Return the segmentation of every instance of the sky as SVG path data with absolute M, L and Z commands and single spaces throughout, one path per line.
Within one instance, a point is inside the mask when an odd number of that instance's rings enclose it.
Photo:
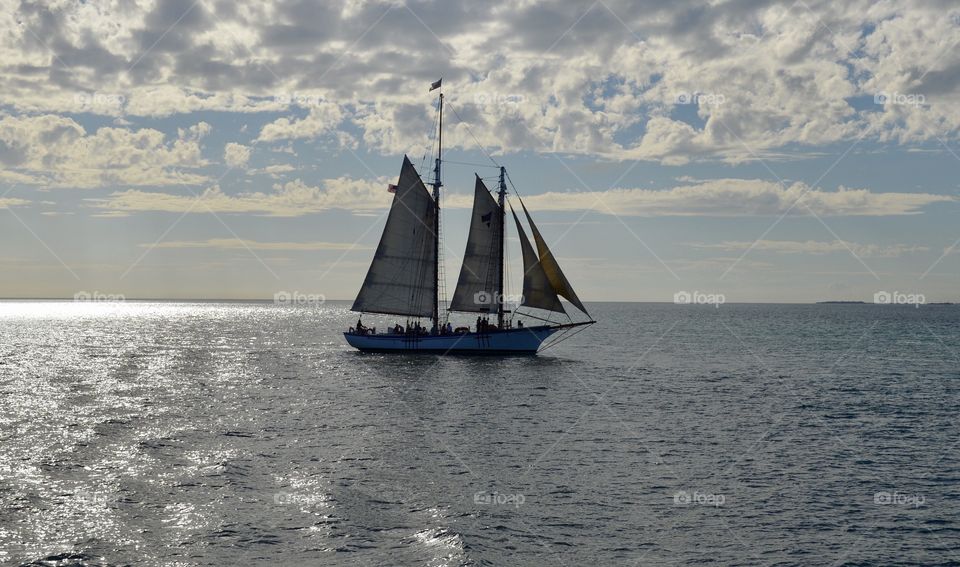
M 960 301 L 960 49 L 960 5 L 936 1 L 815 1 L 641 2 L 626 0 L 563 2 L 105 0 L 32 2 L 0 1 L 0 298 L 72 297 L 79 293 L 145 298 L 268 299 L 282 292 L 351 300 L 359 289 L 382 229 L 404 154 L 428 177 L 436 119 L 437 91 L 427 92 L 431 82 L 444 78 L 443 256 L 450 295 L 465 243 L 474 171 L 495 185 L 493 161 L 503 165 L 581 298 L 587 301 L 671 301 L 678 292 L 724 295 L 726 302 L 870 301 L 880 292 L 924 295 L 925 301 Z M 509 236 L 511 275 L 520 274 L 516 231 Z

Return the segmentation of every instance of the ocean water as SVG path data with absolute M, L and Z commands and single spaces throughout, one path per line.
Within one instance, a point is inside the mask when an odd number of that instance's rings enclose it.
M 356 319 L 343 302 L 303 308 L 260 303 L 143 303 L 2 302 L 0 308 L 0 563 L 6 565 L 684 565 L 829 565 L 960 564 L 960 441 L 957 416 L 960 379 L 960 306 L 740 305 L 591 304 L 599 324 L 537 357 L 485 358 L 358 354 L 345 345 L 339 332 Z

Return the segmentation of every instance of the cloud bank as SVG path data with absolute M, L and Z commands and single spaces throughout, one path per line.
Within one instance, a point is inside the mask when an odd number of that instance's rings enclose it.
M 443 75 L 449 103 L 463 121 L 451 115 L 449 144 L 473 147 L 466 123 L 486 147 L 503 152 L 528 150 L 679 163 L 706 157 L 734 162 L 778 155 L 788 148 L 852 143 L 861 137 L 883 143 L 922 143 L 956 139 L 960 126 L 960 51 L 953 49 L 960 30 L 960 8 L 937 1 L 895 2 L 810 0 L 806 2 L 640 2 L 612 0 L 590 4 L 540 1 L 473 3 L 366 1 L 234 3 L 204 0 L 45 2 L 5 0 L 0 41 L 2 102 L 21 113 L 58 114 L 82 112 L 114 116 L 167 116 L 191 111 L 280 112 L 284 115 L 263 127 L 258 138 L 264 143 L 332 136 L 345 145 L 360 140 L 375 150 L 393 155 L 425 146 L 432 119 L 426 85 Z M 129 143 L 159 146 L 149 133 L 107 132 L 98 138 L 130 136 Z M 0 150 L 16 160 L 22 149 Z
M 717 179 L 660 190 L 623 188 L 591 192 L 583 191 L 551 192 L 525 197 L 526 206 L 537 211 L 584 212 L 630 216 L 690 216 L 723 217 L 789 215 L 858 216 L 918 215 L 928 205 L 956 200 L 949 196 L 920 193 L 878 193 L 865 189 L 842 189 L 831 192 L 797 183 L 788 187 L 764 180 L 738 179 Z M 358 212 L 384 211 L 389 205 L 393 196 L 386 192 L 387 179 L 363 180 L 342 177 L 324 181 L 321 187 L 308 186 L 299 180 L 274 185 L 270 191 L 227 194 L 217 185 L 196 196 L 137 190 L 115 192 L 106 199 L 90 199 L 94 207 L 116 213 L 127 213 L 136 211 L 252 213 L 273 216 L 298 216 L 336 209 Z M 451 195 L 443 202 L 446 208 L 460 209 L 472 207 L 472 201 L 467 195 Z

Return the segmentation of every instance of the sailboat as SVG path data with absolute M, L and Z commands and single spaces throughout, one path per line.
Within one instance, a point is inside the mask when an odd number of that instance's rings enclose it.
M 523 267 L 522 299 L 517 310 L 509 309 L 504 297 L 507 192 L 505 168 L 501 165 L 496 200 L 478 174 L 475 179 L 473 208 L 466 247 L 456 287 L 448 307 L 444 309 L 441 302 L 440 198 L 442 154 L 443 92 L 439 94 L 437 152 L 433 171 L 432 194 L 408 157 L 404 156 L 398 183 L 389 187 L 394 195 L 383 232 L 369 269 L 351 310 L 362 314 L 356 325 L 343 334 L 348 344 L 362 351 L 452 354 L 536 354 L 549 338 L 552 345 L 575 329 L 595 323 L 573 289 L 521 200 L 520 205 L 536 244 L 535 251 L 516 213 L 509 204 L 520 243 Z M 361 324 L 364 313 L 382 314 L 406 317 L 407 323 L 379 331 Z M 453 328 L 449 321 L 450 312 L 478 313 L 477 326 Z M 526 325 L 517 317 L 519 308 L 535 309 L 566 317 L 566 322 L 557 322 L 525 312 L 521 314 L 537 324 Z M 589 319 L 575 322 L 567 313 L 559 297 L 564 298 Z M 429 319 L 430 326 L 420 326 L 420 318 Z M 431 86 L 431 91 L 441 86 L 439 81 Z

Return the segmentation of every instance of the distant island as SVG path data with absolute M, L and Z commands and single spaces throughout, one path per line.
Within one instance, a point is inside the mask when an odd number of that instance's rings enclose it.
M 864 301 L 850 300 L 836 300 L 832 301 L 819 301 L 815 304 L 867 304 L 869 303 Z M 930 302 L 925 305 L 934 305 L 938 306 L 947 305 L 957 305 L 953 302 Z M 868 304 L 887 305 L 883 303 L 877 303 L 873 302 Z

